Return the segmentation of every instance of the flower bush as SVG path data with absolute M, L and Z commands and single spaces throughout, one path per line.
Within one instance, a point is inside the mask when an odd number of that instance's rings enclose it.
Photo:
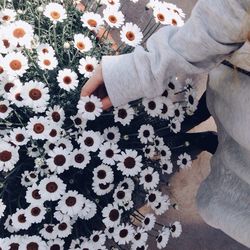
M 150 0 L 147 6 L 147 11 L 152 17 L 143 29 L 132 23 L 126 22 L 122 9 L 124 4 L 136 4 L 136 0 L 130 2 L 114 0 L 87 1 L 82 4 L 78 1 L 69 0 L 59 1 L 38 0 L 30 1 L 17 0 L 9 1 L 4 0 L 0 8 L 0 138 L 0 249 L 56 250 L 63 249 L 107 249 L 111 246 L 121 249 L 128 247 L 132 249 L 148 249 L 147 241 L 150 234 L 156 237 L 157 246 L 160 250 L 166 246 L 170 237 L 178 237 L 181 233 L 181 223 L 176 221 L 164 226 L 157 222 L 155 214 L 160 216 L 170 208 L 176 208 L 176 204 L 172 203 L 168 195 L 162 193 L 159 188 L 164 181 L 163 175 L 171 175 L 174 166 L 185 168 L 190 166 L 191 158 L 187 153 L 180 154 L 174 161 L 166 135 L 179 132 L 185 116 L 193 114 L 197 104 L 191 79 L 179 85 L 176 79 L 172 80 L 161 97 L 139 100 L 118 108 L 103 112 L 100 93 L 87 97 L 80 98 L 81 89 L 100 62 L 103 55 L 112 55 L 131 52 L 134 47 L 144 43 L 160 25 L 183 25 L 184 12 L 174 5 L 164 2 Z M 117 45 L 109 36 L 115 30 L 120 32 L 121 42 Z M 152 213 L 142 214 L 139 208 L 145 203 L 152 208 Z

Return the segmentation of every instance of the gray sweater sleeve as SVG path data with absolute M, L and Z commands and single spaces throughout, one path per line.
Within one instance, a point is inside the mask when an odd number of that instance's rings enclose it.
M 117 106 L 125 104 L 130 101 L 144 97 L 152 98 L 160 95 L 164 90 L 165 86 L 171 78 L 180 73 L 196 74 L 208 72 L 223 60 L 229 55 L 240 47 L 246 39 L 243 31 L 244 19 L 250 15 L 246 11 L 250 9 L 250 0 L 200 0 L 194 8 L 191 16 L 184 26 L 180 28 L 170 26 L 161 28 L 147 41 L 147 50 L 138 45 L 133 52 L 128 54 L 116 56 L 104 56 L 102 60 L 103 77 L 107 91 L 113 105 Z

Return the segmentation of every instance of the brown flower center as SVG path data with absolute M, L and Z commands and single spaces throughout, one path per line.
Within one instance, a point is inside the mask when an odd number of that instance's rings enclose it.
M 6 83 L 4 87 L 4 89 L 8 94 L 10 90 L 10 89 L 15 86 L 14 83 Z
M 38 100 L 42 97 L 42 93 L 39 89 L 33 88 L 35 89 L 31 89 L 29 92 L 29 97 L 33 100 Z
M 41 211 L 42 210 L 38 207 L 35 207 L 31 209 L 31 213 L 33 216 L 37 216 L 40 215 Z
M 26 222 L 26 218 L 24 214 L 20 214 L 17 219 L 19 219 L 17 220 L 21 223 L 25 223 Z
M 26 33 L 24 29 L 19 27 L 20 28 L 16 28 L 13 32 L 13 36 L 16 38 L 20 38 L 24 37 Z
M 110 15 L 108 18 L 111 23 L 116 23 L 117 22 L 117 18 L 113 15 Z
M 24 141 L 25 138 L 23 134 L 17 134 L 16 137 L 15 137 L 17 142 L 21 142 Z
M 50 14 L 50 16 L 53 18 L 51 19 L 57 20 L 61 17 L 60 13 L 56 11 L 52 11 Z
M 82 42 L 78 42 L 76 45 L 79 50 L 84 50 L 85 48 L 85 44 Z
M 43 62 L 44 65 L 46 66 L 50 66 L 51 65 L 51 61 L 47 59 L 46 58 Z
M 135 38 L 135 34 L 133 32 L 129 31 L 126 33 L 126 37 L 129 41 L 133 41 Z
M 61 249 L 59 245 L 55 244 L 51 246 L 49 250 L 60 250 Z
M 135 163 L 136 163 L 134 158 L 130 157 L 128 157 L 124 160 L 124 164 L 126 168 L 131 169 L 135 167 Z
M 95 109 L 95 104 L 94 103 L 89 101 L 89 103 L 88 101 L 85 105 L 85 110 L 88 112 L 93 112 Z
M 55 112 L 52 113 L 52 118 L 54 122 L 59 122 L 61 118 L 60 114 L 59 113 L 55 111 Z
M 4 71 L 3 67 L 0 66 L 0 73 L 1 75 Z
M 54 182 L 50 182 L 46 185 L 46 189 L 49 193 L 53 193 L 57 191 L 58 189 L 58 185 Z
M 147 174 L 145 177 L 145 181 L 148 183 L 152 182 L 153 179 L 151 174 Z
M 36 123 L 35 125 L 34 123 L 33 130 L 34 132 L 38 134 L 40 134 L 44 132 L 45 128 L 43 124 L 41 123 Z
M 6 15 L 2 17 L 2 20 L 4 21 L 8 21 L 12 18 L 10 16 Z
M 87 72 L 91 72 L 95 69 L 94 68 L 92 64 L 87 64 L 85 67 L 85 68 Z
M 105 179 L 107 175 L 105 170 L 99 170 L 97 174 L 97 177 L 100 179 Z
M 17 93 L 15 96 L 15 98 L 16 100 L 21 102 L 23 99 L 24 98 L 22 98 L 20 93 Z
M 75 199 L 77 198 L 71 196 L 67 198 L 65 202 L 67 206 L 71 207 L 75 205 L 77 200 Z
M 89 26 L 94 27 L 98 26 L 97 25 L 97 24 L 96 20 L 92 19 L 89 19 L 87 22 Z
M 150 101 L 148 104 L 148 107 L 150 110 L 154 110 L 156 107 L 156 103 L 154 101 Z
M 12 153 L 9 151 L 5 150 L 1 152 L 0 153 L 0 161 L 5 162 L 9 161 L 12 157 Z
M 126 115 L 128 115 L 126 110 L 124 109 L 119 109 L 118 112 L 118 117 L 124 119 L 128 116 Z
M 26 249 L 29 250 L 39 250 L 39 245 L 35 242 L 30 242 L 29 244 L 28 242 Z
M 128 230 L 126 229 L 122 229 L 119 234 L 121 238 L 123 238 L 127 237 L 128 233 Z
M 2 40 L 5 47 L 5 48 L 9 48 L 10 47 L 10 43 L 9 40 L 5 39 Z
M 176 26 L 177 25 L 177 21 L 174 19 L 172 19 L 172 25 Z
M 108 149 L 107 151 L 106 149 L 106 155 L 108 158 L 112 158 L 114 155 L 114 153 L 112 149 Z
M 54 159 L 54 161 L 55 165 L 59 166 L 63 166 L 65 164 L 66 160 L 65 156 L 63 155 L 56 155 Z
M 165 21 L 165 18 L 163 14 L 160 13 L 158 14 L 157 15 L 158 20 L 162 22 Z
M 118 210 L 114 209 L 112 209 L 109 214 L 109 216 L 110 220 L 114 222 L 115 221 L 117 221 L 119 217 L 119 213 Z
M 1 104 L 0 107 L 0 113 L 5 113 L 8 109 L 8 108 L 5 104 Z
M 84 155 L 79 153 L 80 154 L 75 155 L 75 157 L 74 158 L 77 163 L 82 163 L 83 162 L 85 158 L 84 159 Z
M 63 78 L 63 82 L 68 85 L 69 84 L 73 83 L 72 82 L 72 78 L 68 76 L 66 76 Z
M 37 189 L 35 190 L 33 190 L 32 193 L 32 197 L 37 200 L 41 199 L 41 197 L 39 193 L 39 190 Z
M 94 142 L 93 138 L 89 137 L 87 137 L 84 141 L 85 145 L 89 146 L 89 147 L 93 145 L 94 143 Z
M 58 229 L 62 231 L 66 230 L 68 226 L 67 225 L 66 223 L 61 223 L 58 227 Z
M 51 137 L 56 137 L 57 135 L 57 130 L 56 129 L 52 129 L 49 134 Z
M 18 60 L 14 59 L 16 60 L 12 60 L 9 64 L 10 68 L 15 71 L 20 70 L 22 67 L 22 63 Z

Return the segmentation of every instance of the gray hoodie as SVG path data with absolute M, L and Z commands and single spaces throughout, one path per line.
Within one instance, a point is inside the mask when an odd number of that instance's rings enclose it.
M 142 97 L 156 97 L 162 93 L 170 79 L 180 74 L 197 74 L 210 72 L 207 90 L 207 101 L 209 109 L 215 120 L 218 128 L 219 146 L 211 161 L 212 169 L 210 174 L 200 187 L 197 197 L 197 204 L 200 214 L 207 223 L 222 230 L 236 240 L 250 248 L 250 113 L 248 109 L 250 105 L 250 77 L 220 64 L 225 58 L 235 65 L 250 71 L 250 0 L 200 0 L 195 7 L 190 18 L 183 27 L 163 27 L 150 38 L 147 43 L 147 50 L 138 45 L 133 53 L 113 57 L 107 56 L 103 57 L 102 64 L 104 81 L 110 98 L 114 106 L 118 106 Z

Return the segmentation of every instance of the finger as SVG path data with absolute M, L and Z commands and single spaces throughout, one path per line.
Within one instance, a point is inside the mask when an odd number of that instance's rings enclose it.
M 102 73 L 100 69 L 97 69 L 91 78 L 86 82 L 81 91 L 81 96 L 88 96 L 92 94 L 103 82 Z
M 109 97 L 106 97 L 101 100 L 102 101 L 103 109 L 104 110 L 106 110 L 113 106 Z

